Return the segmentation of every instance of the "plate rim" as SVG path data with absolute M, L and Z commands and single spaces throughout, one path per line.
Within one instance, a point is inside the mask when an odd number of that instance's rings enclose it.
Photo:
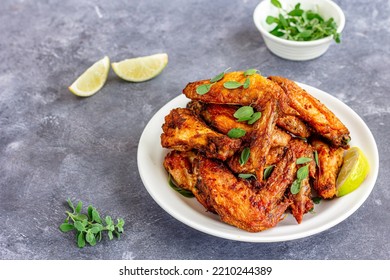
M 235 241 L 259 243 L 280 242 L 298 239 L 314 235 L 331 228 L 345 220 L 353 214 L 367 199 L 375 186 L 379 170 L 379 155 L 376 142 L 370 129 L 361 117 L 351 108 L 346 104 L 332 95 L 319 89 L 300 82 L 295 82 L 301 87 L 310 93 L 310 91 L 317 92 L 321 95 L 323 95 L 338 106 L 344 106 L 348 109 L 348 113 L 352 115 L 369 133 L 366 137 L 369 137 L 373 146 L 371 147 L 374 152 L 373 157 L 375 169 L 371 166 L 372 177 L 373 178 L 368 191 L 364 192 L 364 195 L 357 200 L 349 210 L 338 217 L 324 224 L 302 232 L 298 232 L 287 235 L 275 236 L 259 236 L 258 233 L 250 233 L 249 237 L 247 232 L 229 225 L 228 226 L 233 227 L 234 231 L 242 231 L 244 235 L 235 234 L 218 231 L 204 225 L 190 220 L 175 212 L 162 201 L 155 193 L 151 187 L 147 184 L 148 180 L 143 167 L 143 144 L 148 133 L 155 121 L 157 116 L 161 115 L 165 110 L 176 108 L 172 106 L 183 98 L 183 102 L 189 99 L 182 94 L 175 97 L 166 103 L 153 115 L 144 128 L 139 140 L 137 152 L 137 166 L 143 185 L 156 203 L 165 211 L 174 218 L 188 226 L 199 231 L 213 236 Z M 320 98 L 316 97 L 317 93 L 313 96 L 324 103 Z M 265 230 L 268 232 L 278 227 Z M 222 225 L 226 226 L 226 224 L 219 220 Z M 164 120 L 161 119 L 161 126 Z M 297 224 L 295 226 L 301 226 Z

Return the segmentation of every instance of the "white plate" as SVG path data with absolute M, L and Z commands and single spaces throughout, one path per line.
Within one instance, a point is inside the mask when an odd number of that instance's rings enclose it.
M 379 160 L 377 146 L 372 134 L 362 119 L 349 107 L 334 97 L 320 90 L 303 84 L 298 84 L 323 103 L 338 116 L 341 121 L 347 126 L 350 131 L 352 140 L 349 145 L 360 147 L 367 157 L 371 168 L 369 175 L 358 189 L 346 196 L 328 201 L 321 200 L 320 204 L 315 205 L 314 214 L 309 213 L 305 215 L 301 224 L 297 224 L 294 218 L 290 214 L 275 227 L 258 233 L 250 233 L 224 223 L 219 219 L 218 215 L 206 212 L 203 206 L 199 204 L 195 198 L 186 198 L 170 188 L 166 171 L 163 167 L 163 160 L 168 150 L 161 147 L 160 138 L 162 131 L 161 127 L 164 121 L 164 117 L 173 109 L 179 107 L 185 107 L 189 100 L 183 95 L 176 97 L 160 109 L 152 118 L 144 129 L 139 142 L 137 158 L 140 176 L 148 192 L 163 209 L 176 219 L 193 228 L 205 233 L 227 239 L 250 242 L 273 242 L 291 240 L 308 236 L 321 232 L 341 222 L 352 214 L 360 207 L 370 194 L 376 182 L 379 166 Z

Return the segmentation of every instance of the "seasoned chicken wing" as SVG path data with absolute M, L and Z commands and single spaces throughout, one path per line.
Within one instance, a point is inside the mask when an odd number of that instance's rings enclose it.
M 324 105 L 318 100 L 304 90 L 295 83 L 287 78 L 275 76 L 272 76 L 268 78 L 278 84 L 285 92 L 288 98 L 288 104 L 299 113 L 299 117 L 307 123 L 318 133 L 330 141 L 333 145 L 346 147 L 350 139 L 350 135 L 349 131 L 341 121 Z
M 294 217 L 298 223 L 302 223 L 303 215 L 313 208 L 313 202 L 311 196 L 311 188 L 308 175 L 308 177 L 301 181 L 301 186 L 299 191 L 297 194 L 293 194 L 290 192 L 288 192 L 288 197 L 292 202 L 291 206 L 291 211 Z M 290 142 L 290 146 L 289 146 L 294 154 L 296 159 L 302 158 L 302 157 L 311 159 L 311 161 L 307 163 L 303 164 L 297 164 L 296 171 L 301 167 L 305 165 L 309 165 L 309 175 L 310 173 L 312 178 L 315 174 L 315 162 L 313 156 L 313 150 L 311 146 L 307 143 L 299 139 L 295 139 Z
M 199 161 L 204 160 L 204 157 L 192 151 L 182 152 L 173 150 L 166 155 L 163 165 L 166 170 L 171 176 L 174 182 L 181 188 L 191 191 L 199 202 L 205 207 L 208 211 L 215 212 L 211 204 L 208 196 L 197 188 L 197 183 L 199 175 L 198 168 Z
M 313 140 L 311 143 L 313 149 L 317 151 L 318 155 L 319 168 L 317 170 L 316 178 L 313 185 L 319 196 L 325 199 L 330 199 L 334 197 L 336 193 L 336 183 L 337 177 L 343 162 L 344 148 L 335 148 L 330 146 L 324 142 L 320 140 Z
M 240 128 L 246 131 L 246 135 L 241 138 L 244 142 L 248 141 L 252 138 L 251 134 L 253 131 L 254 125 L 247 124 L 247 122 L 238 122 L 234 115 L 239 107 L 231 105 L 211 104 L 207 104 L 196 101 L 191 101 L 187 106 L 193 110 L 203 118 L 207 124 L 223 134 L 227 134 L 231 129 L 236 128 Z M 291 139 L 291 135 L 276 127 L 275 126 L 272 136 L 271 147 L 286 146 Z
M 163 133 L 161 136 L 161 147 L 174 149 L 180 151 L 187 151 L 195 149 L 205 153 L 209 157 L 225 160 L 233 155 L 241 146 L 241 139 L 232 139 L 227 136 L 217 132 L 211 129 L 193 113 L 190 109 L 182 108 L 173 109 L 165 118 L 165 122 L 162 127 Z
M 209 196 L 211 204 L 220 217 L 222 221 L 248 231 L 253 232 L 258 232 L 275 226 L 279 221 L 283 219 L 285 212 L 290 203 L 288 200 L 284 200 L 284 192 L 293 180 L 295 168 L 295 159 L 291 151 L 288 151 L 281 161 L 279 162 L 271 176 L 263 187 L 258 191 L 252 186 L 249 180 L 239 179 L 231 173 L 229 169 L 222 163 L 210 159 L 202 160 L 199 164 L 199 179 L 198 188 Z
M 209 91 L 205 94 L 201 95 L 196 92 L 198 86 L 207 84 L 211 84 L 209 80 L 203 80 L 190 83 L 184 88 L 183 93 L 189 98 L 193 100 L 198 100 L 207 103 L 242 105 L 240 106 L 248 105 L 252 106 L 261 111 L 270 99 L 278 100 L 280 94 L 284 94 L 282 90 L 279 86 L 268 79 L 258 74 L 254 74 L 246 77 L 242 71 L 225 73 L 224 77 L 219 81 L 212 84 Z M 248 88 L 241 87 L 234 89 L 228 89 L 224 87 L 224 83 L 230 81 L 235 81 L 243 84 L 247 78 L 250 78 L 250 84 Z

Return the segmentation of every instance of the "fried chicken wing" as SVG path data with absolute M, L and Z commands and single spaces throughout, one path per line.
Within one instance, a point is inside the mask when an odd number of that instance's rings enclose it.
M 196 92 L 197 87 L 201 85 L 210 84 L 210 80 L 203 80 L 190 83 L 184 88 L 183 93 L 189 98 L 193 100 L 198 100 L 207 103 L 242 105 L 240 106 L 249 105 L 254 106 L 256 109 L 261 110 L 267 102 L 271 99 L 277 100 L 283 92 L 279 86 L 268 79 L 256 73 L 250 76 L 245 76 L 243 71 L 225 73 L 223 79 L 212 84 L 209 91 L 205 94 L 201 95 Z M 250 78 L 250 84 L 248 88 L 241 87 L 234 89 L 228 89 L 224 87 L 224 83 L 230 81 L 235 81 L 243 84 L 247 78 Z
M 313 186 L 317 192 L 319 196 L 325 199 L 330 199 L 334 197 L 336 193 L 336 183 L 337 177 L 341 167 L 343 160 L 344 148 L 335 148 L 330 146 L 324 142 L 320 140 L 313 140 L 311 144 L 318 154 L 318 158 L 319 166 Z
M 208 195 L 213 207 L 223 221 L 229 224 L 251 232 L 258 232 L 275 226 L 279 221 L 283 219 L 285 212 L 290 203 L 288 200 L 284 200 L 284 192 L 293 180 L 295 168 L 295 159 L 291 151 L 288 151 L 281 161 L 279 162 L 271 176 L 267 181 L 263 188 L 258 191 L 252 186 L 249 180 L 239 179 L 231 173 L 229 169 L 222 163 L 210 159 L 202 160 L 199 164 L 199 179 L 198 188 Z
M 279 116 L 276 122 L 277 126 L 284 129 L 294 135 L 303 138 L 308 138 L 311 134 L 311 132 L 307 125 L 302 121 L 299 117 L 291 115 L 282 115 L 284 116 Z
M 167 154 L 164 160 L 163 164 L 165 169 L 171 176 L 176 184 L 181 188 L 191 191 L 199 202 L 205 207 L 208 211 L 215 212 L 210 202 L 209 197 L 205 195 L 205 193 L 199 190 L 196 185 L 197 183 L 199 174 L 198 169 L 198 165 L 200 160 L 204 159 L 204 157 L 191 151 L 183 152 L 173 150 Z
M 227 134 L 231 129 L 236 128 L 240 128 L 246 131 L 246 135 L 241 138 L 244 142 L 248 141 L 252 138 L 251 133 L 253 132 L 254 124 L 250 125 L 245 122 L 238 122 L 234 115 L 239 107 L 231 105 L 211 104 L 207 104 L 196 101 L 191 101 L 188 106 L 197 112 L 203 119 L 207 124 L 223 134 Z M 275 126 L 272 136 L 271 147 L 286 146 L 291 139 L 291 135 L 276 127 Z
M 211 129 L 193 113 L 190 109 L 182 108 L 173 109 L 165 118 L 165 122 L 162 127 L 163 133 L 161 136 L 161 147 L 174 149 L 180 151 L 187 151 L 195 149 L 205 153 L 209 157 L 225 160 L 233 155 L 241 146 L 241 139 L 232 139 L 227 136 L 217 132 Z
M 330 141 L 333 145 L 346 147 L 350 139 L 350 135 L 349 131 L 343 123 L 324 105 L 318 100 L 309 94 L 295 83 L 287 78 L 275 76 L 268 77 L 283 89 L 287 96 L 289 105 L 299 113 L 299 117 L 307 123 L 318 133 Z
M 313 202 L 311 196 L 311 188 L 308 175 L 308 177 L 302 180 L 300 189 L 297 194 L 293 194 L 290 192 L 288 192 L 288 197 L 292 202 L 291 207 L 291 211 L 298 224 L 302 223 L 303 215 L 313 208 Z M 301 164 L 297 164 L 296 171 L 304 165 L 309 164 L 309 173 L 313 177 L 315 174 L 315 162 L 313 156 L 313 150 L 311 146 L 307 143 L 303 141 L 298 139 L 293 139 L 290 143 L 289 147 L 292 151 L 297 159 L 304 157 L 312 159 L 309 163 Z

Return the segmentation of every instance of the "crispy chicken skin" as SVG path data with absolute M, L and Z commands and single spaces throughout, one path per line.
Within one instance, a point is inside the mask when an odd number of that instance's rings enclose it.
M 295 83 L 287 78 L 275 76 L 272 76 L 268 78 L 275 82 L 283 89 L 287 96 L 289 105 L 299 113 L 299 117 L 307 123 L 318 133 L 330 141 L 333 145 L 346 147 L 350 139 L 349 131 L 341 121 L 324 105 L 318 100 L 309 94 Z
M 163 165 L 166 170 L 171 176 L 175 183 L 180 187 L 187 190 L 191 191 L 199 202 L 205 207 L 208 211 L 215 212 L 209 200 L 209 197 L 205 195 L 205 193 L 199 190 L 196 185 L 198 180 L 199 173 L 198 172 L 198 165 L 200 160 L 204 159 L 204 157 L 192 151 L 182 152 L 173 150 L 166 155 Z
M 226 134 L 233 128 L 240 128 L 246 131 L 245 137 L 240 138 L 244 141 L 250 141 L 251 135 L 253 131 L 254 125 L 250 125 L 245 122 L 238 122 L 234 115 L 239 107 L 230 105 L 212 104 L 207 104 L 196 101 L 191 101 L 187 106 L 193 110 L 203 118 L 208 125 L 214 128 L 221 133 Z M 286 146 L 291 138 L 291 135 L 276 127 L 275 126 L 274 132 L 272 135 L 272 140 L 271 147 Z
M 275 101 L 271 100 L 265 105 L 265 108 L 262 113 L 262 117 L 254 125 L 253 132 L 251 133 L 250 152 L 250 156 L 249 156 L 251 164 L 255 171 L 258 180 L 262 180 L 263 175 L 263 171 L 266 165 L 267 156 L 271 147 L 273 133 L 277 116 L 277 105 Z
M 313 140 L 311 143 L 313 149 L 317 151 L 318 155 L 319 166 L 313 186 L 317 192 L 319 196 L 325 199 L 330 199 L 334 197 L 336 193 L 336 180 L 342 164 L 343 160 L 344 148 L 337 148 L 330 146 L 326 143 L 320 140 Z
M 271 99 L 277 100 L 283 92 L 279 86 L 266 78 L 258 74 L 254 74 L 246 77 L 242 71 L 225 73 L 223 79 L 213 84 L 207 94 L 199 95 L 196 91 L 197 87 L 204 84 L 210 84 L 210 80 L 203 80 L 189 83 L 184 89 L 183 92 L 187 97 L 193 100 L 198 100 L 207 103 L 242 105 L 240 106 L 249 105 L 254 106 L 257 110 L 261 110 L 267 102 Z M 247 77 L 250 79 L 250 86 L 246 89 L 240 87 L 236 89 L 227 89 L 222 85 L 228 81 L 236 81 L 242 83 L 244 83 Z
M 303 138 L 308 138 L 311 134 L 311 132 L 307 125 L 300 119 L 296 116 L 290 115 L 282 115 L 284 116 L 279 116 L 276 122 L 277 126 L 287 131 L 296 136 Z
M 302 221 L 303 215 L 313 208 L 313 202 L 311 196 L 311 188 L 309 178 L 314 176 L 316 168 L 315 163 L 313 156 L 313 150 L 311 146 L 307 143 L 299 139 L 295 139 L 290 142 L 290 147 L 294 154 L 296 159 L 303 157 L 312 159 L 309 163 L 301 164 L 297 164 L 296 171 L 301 167 L 307 164 L 309 165 L 309 176 L 302 181 L 300 190 L 297 194 L 293 194 L 288 190 L 288 198 L 292 201 L 291 208 L 291 212 L 299 225 Z
M 227 223 L 250 232 L 258 232 L 275 226 L 279 221 L 283 219 L 285 212 L 290 203 L 288 200 L 284 200 L 284 193 L 286 189 L 291 183 L 294 175 L 295 165 L 295 161 L 291 152 L 287 152 L 284 158 L 280 161 L 264 187 L 257 191 L 252 186 L 249 180 L 239 179 L 230 172 L 222 163 L 207 159 L 199 163 L 199 175 L 200 173 L 198 188 L 207 193 L 214 208 L 222 220 Z
M 172 110 L 165 118 L 165 122 L 162 127 L 163 133 L 161 136 L 161 145 L 165 148 L 169 148 L 180 151 L 187 151 L 195 149 L 205 153 L 207 157 L 216 158 L 221 160 L 225 160 L 233 155 L 241 146 L 241 139 L 232 139 L 227 136 L 212 130 L 189 109 L 185 108 L 178 108 Z

